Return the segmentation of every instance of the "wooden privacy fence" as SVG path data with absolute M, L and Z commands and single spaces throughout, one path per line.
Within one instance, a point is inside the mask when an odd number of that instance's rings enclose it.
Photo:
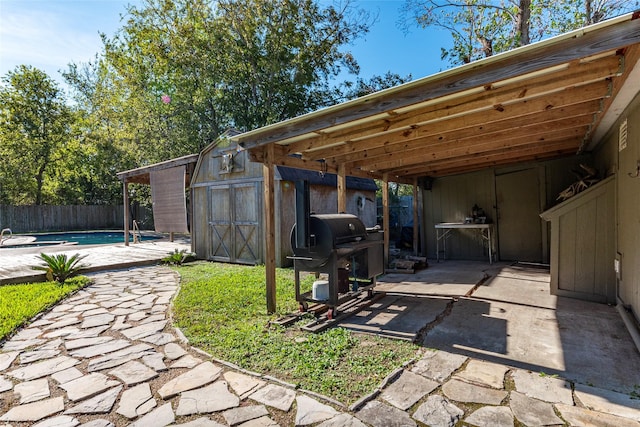
M 40 205 L 20 206 L 0 205 L 0 228 L 10 228 L 13 233 L 52 231 L 86 230 L 105 229 L 123 229 L 123 205 L 89 205 L 55 206 Z

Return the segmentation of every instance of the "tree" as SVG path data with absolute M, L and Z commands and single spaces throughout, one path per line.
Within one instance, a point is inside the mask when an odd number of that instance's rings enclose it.
M 60 161 L 62 148 L 69 142 L 73 117 L 62 92 L 54 81 L 42 71 L 29 66 L 21 65 L 3 77 L 0 89 L 0 153 L 3 160 L 0 164 L 0 174 L 2 185 L 0 189 L 0 202 L 10 204 L 43 204 L 51 194 L 45 194 L 45 186 L 47 178 L 56 172 L 56 162 Z
M 449 49 L 442 48 L 442 59 L 446 59 L 453 65 L 459 65 L 532 43 L 547 37 L 601 21 L 632 9 L 639 2 L 628 0 L 460 0 L 406 0 L 403 9 L 405 17 L 405 27 L 415 24 L 420 28 L 439 27 L 451 32 L 453 46 Z
M 342 66 L 356 72 L 357 64 L 350 54 L 340 49 L 368 30 L 364 16 L 357 14 L 348 2 L 341 8 L 331 7 L 321 8 L 312 0 L 221 0 L 212 4 L 206 0 L 146 0 L 141 7 L 128 7 L 128 21 L 112 39 L 103 36 L 106 67 L 112 75 L 110 79 L 118 96 L 119 117 L 128 129 L 133 145 L 139 147 L 141 163 L 154 162 L 199 151 L 230 127 L 249 130 L 317 109 L 331 101 L 330 77 L 337 75 Z
M 343 85 L 343 96 L 345 100 L 353 99 L 403 84 L 412 80 L 412 74 L 402 77 L 395 73 L 388 72 L 382 76 L 375 75 L 367 80 L 359 78 L 354 82 L 345 82 Z

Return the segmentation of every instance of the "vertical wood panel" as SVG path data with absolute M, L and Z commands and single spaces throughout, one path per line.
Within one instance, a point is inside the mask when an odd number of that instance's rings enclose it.
M 575 246 L 581 252 L 575 259 L 575 291 L 594 294 L 595 286 L 594 277 L 596 260 L 596 233 L 603 230 L 596 230 L 596 216 L 597 198 L 580 206 L 576 211 L 576 242 Z
M 413 211 L 413 251 L 414 255 L 418 256 L 418 245 L 419 239 L 418 232 L 420 221 L 419 223 L 418 206 L 418 183 L 417 178 L 414 178 L 413 183 L 413 207 L 412 205 Z
M 347 201 L 346 178 L 346 168 L 344 163 L 338 164 L 337 183 L 337 213 L 347 213 Z
M 383 213 L 384 245 L 384 268 L 387 268 L 389 260 L 389 247 L 390 233 L 391 227 L 390 227 L 389 204 L 389 190 L 388 173 L 383 173 L 382 190 L 382 203 Z
M 559 232 L 560 232 L 558 245 L 559 253 L 559 267 L 558 274 L 559 283 L 558 290 L 575 291 L 575 277 L 576 251 L 577 249 L 575 245 L 576 241 L 576 212 L 572 211 L 559 218 Z
M 274 187 L 275 183 L 274 176 L 275 174 L 273 162 L 274 156 L 274 148 L 272 143 L 265 147 L 264 152 L 263 178 L 264 206 L 265 240 L 265 263 L 266 285 L 266 295 L 267 313 L 274 313 L 276 310 L 276 283 L 275 260 L 275 202 Z

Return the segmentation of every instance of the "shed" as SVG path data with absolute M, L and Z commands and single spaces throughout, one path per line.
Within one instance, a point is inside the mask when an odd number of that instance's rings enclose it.
M 199 259 L 246 264 L 257 264 L 264 263 L 263 181 L 263 165 L 249 161 L 247 152 L 235 143 L 229 143 L 226 137 L 235 133 L 229 133 L 203 150 L 196 166 L 191 184 L 191 197 L 194 214 L 192 228 L 192 249 Z M 290 233 L 295 221 L 295 191 L 293 183 L 297 180 L 309 180 L 311 196 L 311 210 L 316 213 L 338 213 L 337 198 L 337 178 L 335 174 L 318 171 L 310 171 L 278 165 L 275 176 L 276 266 L 290 266 Z M 375 203 L 376 183 L 370 178 L 346 177 L 347 199 L 346 212 L 356 215 L 369 227 L 376 226 L 376 207 Z
M 610 20 L 311 113 L 232 137 L 232 141 L 251 152 L 251 158 L 264 164 L 264 192 L 267 246 L 267 310 L 275 310 L 275 270 L 271 261 L 275 240 L 270 237 L 276 228 L 273 208 L 275 165 L 337 172 L 339 181 L 347 175 L 382 179 L 384 224 L 388 224 L 388 182 L 405 182 L 421 189 L 426 256 L 436 256 L 436 223 L 463 221 L 475 204 L 483 208 L 497 235 L 492 256 L 504 260 L 554 262 L 549 227 L 538 215 L 553 206 L 556 196 L 574 180 L 572 168 L 586 162 L 599 170 L 599 178 L 613 177 L 614 205 L 615 214 L 604 221 L 615 230 L 615 247 L 594 248 L 616 274 L 615 297 L 620 306 L 629 308 L 640 319 L 640 223 L 638 216 L 640 194 L 640 13 L 632 13 Z M 448 256 L 467 259 L 484 257 L 486 240 L 453 233 Z M 583 249 L 577 247 L 559 256 L 580 256 Z M 385 232 L 385 250 L 389 248 Z M 339 203 L 344 194 L 338 191 Z

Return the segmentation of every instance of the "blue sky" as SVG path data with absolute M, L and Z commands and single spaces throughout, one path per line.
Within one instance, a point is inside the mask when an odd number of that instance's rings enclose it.
M 58 81 L 63 81 L 58 70 L 65 70 L 70 62 L 80 63 L 91 60 L 101 49 L 100 31 L 110 36 L 121 26 L 120 15 L 124 13 L 127 3 L 137 4 L 137 0 L 0 0 L 0 76 L 4 76 L 18 65 L 25 64 L 39 68 Z M 403 4 L 403 0 L 361 0 L 356 3 L 379 17 L 368 34 L 349 47 L 361 67 L 360 77 L 367 78 L 390 71 L 403 76 L 411 73 L 414 79 L 433 74 L 447 67 L 440 59 L 440 47 L 449 43 L 448 34 L 441 31 L 412 28 L 408 34 L 398 27 L 399 11 Z

